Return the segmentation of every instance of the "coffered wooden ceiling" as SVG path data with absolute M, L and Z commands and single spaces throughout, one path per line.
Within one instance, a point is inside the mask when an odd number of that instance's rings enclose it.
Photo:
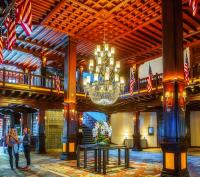
M 78 63 L 85 62 L 89 58 L 93 56 L 94 48 L 97 44 L 101 44 L 103 41 L 103 32 L 105 28 L 105 40 L 116 48 L 116 58 L 120 59 L 125 64 L 141 63 L 147 60 L 153 59 L 161 55 L 162 51 L 162 35 L 161 0 L 32 0 L 33 24 L 34 22 L 33 33 L 30 37 L 26 37 L 19 26 L 17 32 L 18 35 L 17 44 L 13 52 L 4 51 L 5 62 L 9 64 L 14 64 L 25 67 L 36 68 L 40 65 L 41 52 L 42 54 L 47 56 L 48 65 L 63 68 L 64 48 L 67 44 L 67 36 L 69 35 L 78 39 L 77 53 Z M 200 42 L 200 12 L 193 18 L 191 7 L 188 6 L 188 0 L 183 0 L 183 11 L 184 45 L 189 46 Z M 22 54 L 26 55 L 27 61 L 23 61 Z

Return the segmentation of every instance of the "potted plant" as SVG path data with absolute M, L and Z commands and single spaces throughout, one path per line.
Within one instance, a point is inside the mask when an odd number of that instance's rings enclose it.
M 97 122 L 96 121 L 95 126 L 92 130 L 93 137 L 95 138 L 95 142 L 100 145 L 109 145 L 110 141 L 110 138 L 112 134 L 112 130 L 111 126 L 109 126 L 107 122 Z

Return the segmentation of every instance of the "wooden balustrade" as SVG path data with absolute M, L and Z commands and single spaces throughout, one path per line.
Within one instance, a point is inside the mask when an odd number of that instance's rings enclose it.
M 46 77 L 39 75 L 29 74 L 21 72 L 7 70 L 4 68 L 5 69 L 0 69 L 0 82 L 2 82 L 4 87 L 5 83 L 17 84 L 20 84 L 29 85 L 29 88 L 33 87 L 31 86 L 38 87 L 47 88 L 56 90 L 56 77 L 52 75 L 53 76 L 46 76 Z M 148 89 L 147 88 L 147 79 L 148 77 L 144 78 L 140 78 L 134 85 L 134 91 L 140 92 L 140 91 Z M 153 88 L 157 88 L 160 86 L 162 86 L 162 79 L 163 75 L 162 73 L 158 74 L 158 73 L 152 76 L 152 84 Z M 196 65 L 192 67 L 190 69 L 190 78 L 200 78 L 200 65 Z M 79 92 L 83 93 L 83 87 L 80 83 L 78 84 L 77 85 L 77 92 Z M 64 80 L 62 79 L 60 79 L 60 90 L 63 90 L 64 86 Z M 129 83 L 125 86 L 125 90 L 124 93 L 128 93 L 129 91 L 129 87 L 130 87 Z
M 46 77 L 39 75 L 29 74 L 21 72 L 7 70 L 5 69 L 0 69 L 0 82 L 2 82 L 4 86 L 6 84 L 4 83 L 16 84 L 20 84 L 29 85 L 29 87 L 33 86 L 36 87 L 40 87 L 52 89 L 57 89 L 56 81 L 56 77 L 54 76 L 46 76 Z M 63 90 L 63 83 L 64 83 L 63 79 L 60 79 L 60 90 Z

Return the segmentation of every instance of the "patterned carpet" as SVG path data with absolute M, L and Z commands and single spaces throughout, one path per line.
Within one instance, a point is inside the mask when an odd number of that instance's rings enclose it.
M 32 163 L 31 170 L 27 171 L 17 170 L 11 171 L 9 165 L 8 158 L 7 154 L 0 153 L 0 176 L 9 177 L 25 177 L 23 176 L 32 177 L 91 177 L 99 177 L 104 176 L 94 172 L 94 162 L 91 155 L 89 155 L 90 158 L 87 169 L 83 169 L 83 166 L 79 169 L 76 168 L 76 161 L 63 161 L 59 160 L 58 155 L 54 153 L 46 155 L 41 155 L 33 153 L 31 155 Z M 160 176 L 160 172 L 162 167 L 162 157 L 161 153 L 157 152 L 136 152 L 130 151 L 130 168 L 124 169 L 123 158 L 122 159 L 122 165 L 120 166 L 117 165 L 116 151 L 110 151 L 110 159 L 106 176 L 115 177 L 153 177 Z M 191 177 L 200 177 L 200 156 L 189 156 L 189 168 Z M 24 157 L 22 153 L 20 156 L 20 167 L 25 165 Z

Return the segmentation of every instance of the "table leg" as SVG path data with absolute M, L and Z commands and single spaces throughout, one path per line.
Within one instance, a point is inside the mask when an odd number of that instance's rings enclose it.
M 101 149 L 98 149 L 98 172 L 101 173 Z
M 105 148 L 103 151 L 103 174 L 105 175 L 106 174 L 106 170 L 107 158 L 107 150 Z
M 118 165 L 121 165 L 121 149 L 118 149 Z
M 129 168 L 129 149 L 127 147 L 125 150 L 125 168 Z
M 84 168 L 87 168 L 87 150 L 84 150 Z
M 95 171 L 97 171 L 97 166 L 98 168 L 97 163 L 97 158 L 98 160 L 97 155 L 97 149 L 95 149 L 94 151 L 95 155 L 94 153 L 95 159 Z
M 77 150 L 77 168 L 80 168 L 80 149 L 78 145 Z

